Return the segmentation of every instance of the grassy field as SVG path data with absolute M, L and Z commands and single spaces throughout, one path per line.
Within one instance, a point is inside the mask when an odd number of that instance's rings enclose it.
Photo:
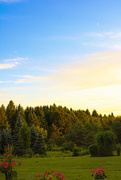
M 18 174 L 18 180 L 36 180 L 37 174 L 42 174 L 46 171 L 50 171 L 54 170 L 54 172 L 59 172 L 63 173 L 66 177 L 66 180 L 92 180 L 91 174 L 91 170 L 99 168 L 103 168 L 104 169 L 106 174 L 109 177 L 106 179 L 111 180 L 121 180 L 121 156 L 105 157 L 90 157 L 90 155 L 74 157 L 65 157 L 71 154 L 67 154 L 65 153 L 62 158 L 61 156 L 61 152 L 49 152 L 48 157 L 40 158 L 42 157 L 27 158 L 23 158 L 24 162 L 23 162 L 22 166 L 21 166 L 17 168 Z M 4 180 L 4 176 L 0 175 L 0 180 Z

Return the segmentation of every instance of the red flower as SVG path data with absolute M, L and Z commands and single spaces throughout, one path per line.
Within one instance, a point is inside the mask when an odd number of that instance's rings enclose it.
M 36 175 L 39 177 L 42 175 L 38 174 Z

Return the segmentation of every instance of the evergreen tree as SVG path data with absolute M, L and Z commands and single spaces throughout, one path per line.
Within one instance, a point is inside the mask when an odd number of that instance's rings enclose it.
M 46 129 L 47 124 L 46 124 L 44 112 L 42 107 L 40 106 L 41 107 L 38 106 L 36 107 L 35 107 L 34 111 L 38 119 L 39 123 L 42 128 Z
M 24 153 L 26 154 L 30 147 L 30 129 L 27 124 L 26 122 L 21 126 L 20 130 L 19 134 L 20 132 L 20 138 L 21 146 L 23 150 Z
M 67 135 L 66 136 L 67 141 L 72 141 L 73 142 L 78 146 L 86 145 L 85 144 L 85 140 L 84 142 L 85 138 L 85 133 L 83 124 L 80 122 L 78 122 L 74 124 L 70 129 Z
M 2 155 L 2 131 L 0 129 L 0 152 Z
M 0 108 L 0 129 L 2 129 L 6 128 L 6 119 L 7 121 L 6 111 L 4 106 L 3 104 Z
M 97 117 L 98 117 L 98 114 L 96 110 L 94 109 L 92 113 L 92 116 Z
M 34 125 L 32 125 L 31 130 L 31 136 L 30 140 L 31 144 L 30 142 L 30 147 L 35 154 L 35 144 L 37 140 L 37 133 L 36 129 Z
M 5 131 L 6 135 L 7 145 L 12 145 L 12 137 L 10 132 L 6 127 Z
M 22 122 L 25 122 L 25 113 L 23 107 L 19 104 L 16 111 L 16 117 L 18 117 L 18 115 L 21 115 Z
M 33 108 L 29 107 L 31 108 L 27 107 L 25 111 L 26 123 L 27 121 L 28 126 L 30 126 L 30 127 L 34 124 L 36 126 L 40 126 L 40 123 L 37 116 L 36 115 Z
M 88 109 L 84 112 L 86 112 L 86 114 L 90 116 L 90 113 Z
M 5 146 L 9 145 L 8 144 L 7 141 L 7 137 L 5 129 L 3 129 L 1 135 L 1 143 L 2 149 L 2 153 L 4 153 L 4 150 Z
M 8 105 L 6 110 L 7 120 L 8 121 L 10 126 L 12 130 L 12 133 L 15 125 L 16 119 L 16 108 L 12 100 L 11 100 Z
M 37 139 L 35 145 L 35 154 L 46 155 L 45 141 L 44 140 L 42 136 L 41 129 L 38 134 Z
M 22 125 L 22 122 L 21 115 L 19 115 L 16 121 L 15 127 L 13 131 L 13 144 L 15 148 L 14 147 L 15 153 L 16 154 L 21 155 L 22 151 L 21 152 L 21 147 L 20 136 L 19 131 Z

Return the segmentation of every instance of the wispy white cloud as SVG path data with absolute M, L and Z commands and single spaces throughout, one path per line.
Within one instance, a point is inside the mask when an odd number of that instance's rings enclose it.
M 97 53 L 85 56 L 84 60 L 83 58 L 79 59 L 74 59 L 75 62 L 64 64 L 59 65 L 59 67 L 55 66 L 57 71 L 45 76 L 38 76 L 30 75 L 18 76 L 22 78 L 20 79 L 15 83 L 25 83 L 30 82 L 28 83 L 36 82 L 40 83 L 43 82 L 48 83 L 54 85 L 56 85 L 56 87 L 61 87 L 59 86 L 65 87 L 69 87 L 82 90 L 83 89 L 87 89 L 96 87 L 101 87 L 115 85 L 121 84 L 121 51 L 115 51 L 111 52 L 105 52 Z
M 9 63 L 13 62 L 17 62 L 20 63 L 24 61 L 28 60 L 28 58 L 24 58 L 18 57 L 17 58 L 9 59 L 5 59 L 4 62 L 6 63 L 11 62 Z
M 8 69 L 16 67 L 19 63 L 20 64 L 24 61 L 28 59 L 29 58 L 16 58 L 14 59 L 7 59 L 3 60 L 3 63 L 0 63 L 0 69 Z
M 63 63 L 53 68 L 51 73 L 47 75 L 43 75 L 37 76 L 31 73 L 31 74 L 16 76 L 15 80 L 10 83 L 14 83 L 11 88 L 11 92 L 14 92 L 13 88 L 16 88 L 16 98 L 25 104 L 29 103 L 35 105 L 41 105 L 38 103 L 46 104 L 46 105 L 55 103 L 58 105 L 62 105 L 76 109 L 85 109 L 89 108 L 91 112 L 95 108 L 101 113 L 112 112 L 116 111 L 119 112 L 121 105 L 121 93 L 120 95 L 121 89 L 121 51 L 117 51 L 101 52 L 99 53 L 89 54 L 84 57 L 80 56 L 76 56 L 72 58 L 70 63 Z M 24 94 L 23 99 L 18 97 L 17 95 Z M 34 98 L 29 98 L 32 96 Z M 56 71 L 53 70 L 56 69 Z
M 17 66 L 18 63 L 16 61 L 15 63 L 7 64 L 8 63 L 4 64 L 0 64 L 0 69 L 9 69 L 14 67 Z

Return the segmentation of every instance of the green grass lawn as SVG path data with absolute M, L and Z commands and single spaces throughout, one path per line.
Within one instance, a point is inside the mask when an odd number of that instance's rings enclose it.
M 108 176 L 107 180 L 121 180 L 121 156 L 105 157 L 90 157 L 90 155 L 74 157 L 66 157 L 66 152 L 65 154 L 62 158 L 61 156 L 61 152 L 49 152 L 48 157 L 40 158 L 41 157 L 27 158 L 28 159 L 23 158 L 24 161 L 20 167 L 17 167 L 18 175 L 18 180 L 36 180 L 37 174 L 42 174 L 46 171 L 50 171 L 54 170 L 54 172 L 59 172 L 64 173 L 62 174 L 66 176 L 66 180 L 90 180 L 94 179 L 91 177 L 91 170 L 94 170 L 98 168 L 102 168 L 104 169 L 107 176 Z M 0 175 L 0 180 L 4 180 L 4 176 Z

